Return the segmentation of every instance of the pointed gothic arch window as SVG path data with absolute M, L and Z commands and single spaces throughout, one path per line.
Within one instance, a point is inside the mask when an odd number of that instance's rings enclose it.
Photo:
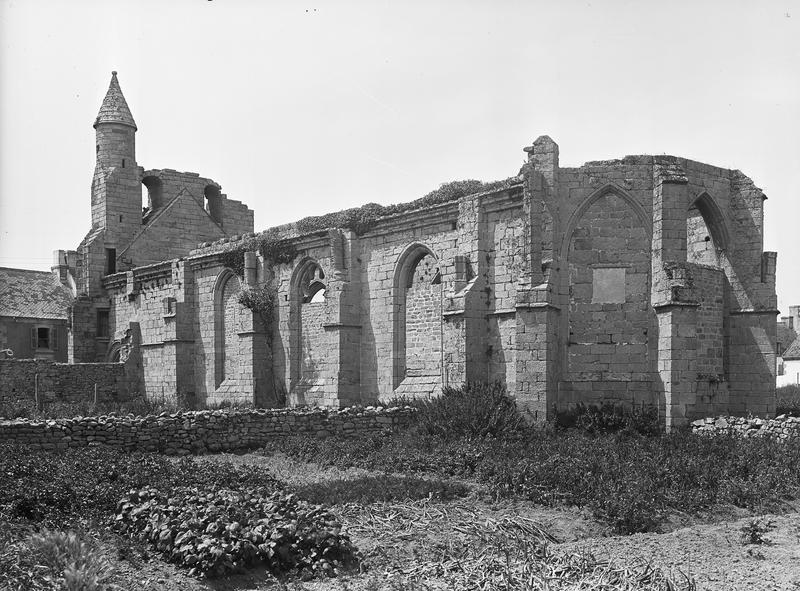
M 431 392 L 441 383 L 442 327 L 442 291 L 439 261 L 429 248 L 421 244 L 412 244 L 400 257 L 395 271 L 394 288 L 394 310 L 393 327 L 394 355 L 393 384 L 395 389 L 399 388 L 408 377 L 418 383 L 416 388 L 424 388 L 423 382 L 429 386 Z
M 215 345 L 214 349 L 215 369 L 215 387 L 219 387 L 224 380 L 234 377 L 238 361 L 239 329 L 241 306 L 238 301 L 238 297 L 241 290 L 241 284 L 237 275 L 229 269 L 225 269 L 219 276 L 215 287 L 214 326 Z

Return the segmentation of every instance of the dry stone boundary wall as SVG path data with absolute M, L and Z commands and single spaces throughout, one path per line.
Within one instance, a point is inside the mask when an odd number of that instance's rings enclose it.
M 697 434 L 708 435 L 739 435 L 746 438 L 757 437 L 769 437 L 781 440 L 800 440 L 800 417 L 781 415 L 773 419 L 737 417 L 724 417 L 700 419 L 692 423 L 692 431 Z
M 60 450 L 77 447 L 106 445 L 132 451 L 146 451 L 177 455 L 200 454 L 212 452 L 245 450 L 261 446 L 269 441 L 295 434 L 305 434 L 322 438 L 334 435 L 353 437 L 384 434 L 406 428 L 414 419 L 415 410 L 409 407 L 352 407 L 343 409 L 278 409 L 191 411 L 134 417 L 114 415 L 38 421 L 26 419 L 0 420 L 0 442 L 11 442 L 25 444 L 36 449 Z

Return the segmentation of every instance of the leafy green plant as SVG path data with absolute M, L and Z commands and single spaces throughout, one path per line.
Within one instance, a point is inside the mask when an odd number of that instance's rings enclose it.
M 768 519 L 755 518 L 751 519 L 740 528 L 740 540 L 743 545 L 770 545 L 772 542 L 763 535 L 775 527 L 773 521 Z
M 223 576 L 263 562 L 275 575 L 293 572 L 301 576 L 334 576 L 341 569 L 357 563 L 356 550 L 347 536 L 341 533 L 341 524 L 325 508 L 298 500 L 296 496 L 280 492 L 264 495 L 256 489 L 244 489 L 238 492 L 227 489 L 180 487 L 166 494 L 150 487 L 129 492 L 117 506 L 116 529 L 123 534 L 140 537 L 169 560 L 190 569 L 190 574 L 210 577 Z

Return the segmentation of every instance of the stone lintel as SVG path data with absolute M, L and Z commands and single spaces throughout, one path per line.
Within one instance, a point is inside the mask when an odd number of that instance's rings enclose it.
M 325 330 L 348 329 L 361 330 L 363 325 L 359 324 L 335 323 L 327 323 L 322 325 Z
M 730 310 L 730 315 L 779 315 L 781 310 L 773 309 L 766 309 L 762 310 L 750 309 L 743 310 Z

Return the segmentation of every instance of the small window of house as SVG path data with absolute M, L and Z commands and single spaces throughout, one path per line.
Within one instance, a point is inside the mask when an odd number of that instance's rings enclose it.
M 109 338 L 109 310 L 97 310 L 97 338 Z
M 37 349 L 51 349 L 50 336 L 50 329 L 45 327 L 38 327 L 37 330 Z
M 55 327 L 39 326 L 31 328 L 31 348 L 33 352 L 40 351 L 54 351 L 57 347 L 57 335 Z
M 593 277 L 592 303 L 624 303 L 626 300 L 625 288 L 626 270 L 623 266 L 622 268 L 593 268 Z

